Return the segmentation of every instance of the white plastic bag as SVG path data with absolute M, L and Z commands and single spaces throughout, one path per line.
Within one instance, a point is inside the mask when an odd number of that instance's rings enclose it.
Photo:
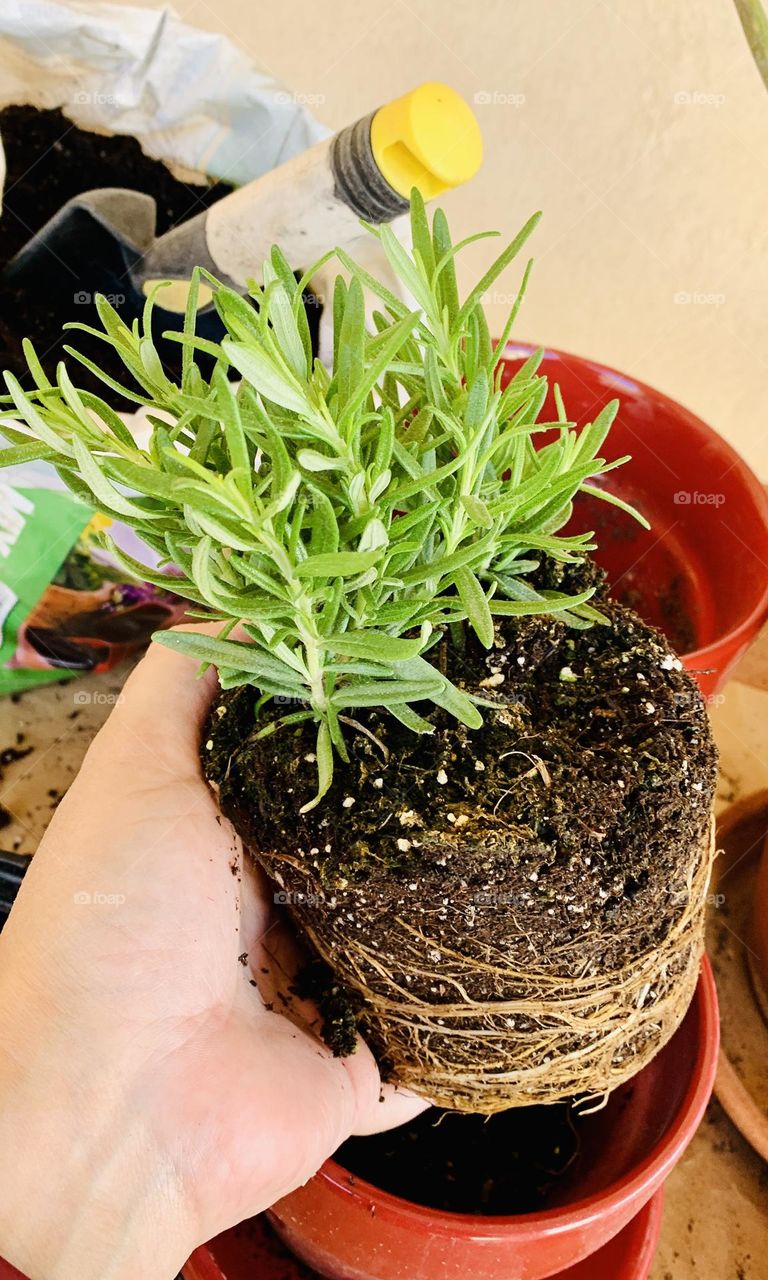
M 80 128 L 136 136 L 145 152 L 175 168 L 212 176 L 240 185 L 264 173 L 329 134 L 296 98 L 225 37 L 193 28 L 180 20 L 170 7 L 156 10 L 99 3 L 56 3 L 52 0 L 4 0 L 0 10 L 0 105 L 23 102 L 46 108 L 58 107 Z

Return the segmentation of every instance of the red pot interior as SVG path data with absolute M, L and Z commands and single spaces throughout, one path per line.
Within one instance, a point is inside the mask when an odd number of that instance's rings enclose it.
M 506 1218 L 451 1214 L 427 1209 L 403 1200 L 350 1175 L 331 1159 L 310 1182 L 279 1202 L 270 1212 L 270 1219 L 289 1247 L 319 1274 L 339 1280 L 493 1280 L 534 1280 L 554 1276 L 596 1253 L 629 1224 L 655 1194 L 695 1133 L 712 1089 L 718 1053 L 718 1022 L 716 994 L 710 967 L 705 960 L 695 999 L 675 1036 L 634 1081 L 613 1093 L 605 1109 L 592 1115 L 582 1132 L 583 1147 L 569 1184 L 564 1181 L 558 1202 L 538 1213 Z M 191 1274 L 202 1280 L 218 1274 L 199 1270 Z M 623 1272 L 605 1272 L 617 1280 Z
M 641 510 L 653 527 L 647 532 L 621 510 L 586 495 L 579 496 L 568 532 L 596 531 L 599 548 L 595 557 L 607 571 L 614 595 L 665 632 L 707 695 L 717 691 L 768 615 L 768 497 L 744 461 L 716 432 L 680 405 L 654 389 L 596 362 L 556 351 L 547 351 L 540 370 L 560 386 L 569 418 L 579 424 L 593 420 L 601 407 L 616 396 L 621 400 L 620 412 L 602 452 L 608 461 L 631 453 L 631 461 L 606 477 L 604 486 Z M 509 344 L 506 354 L 507 380 L 533 350 L 528 345 Z M 557 417 L 551 391 L 543 412 L 544 421 Z

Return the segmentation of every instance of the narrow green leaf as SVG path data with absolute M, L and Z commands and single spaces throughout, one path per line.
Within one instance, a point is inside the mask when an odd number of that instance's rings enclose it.
M 413 732 L 421 734 L 434 734 L 436 728 L 428 720 L 418 714 L 407 703 L 388 703 L 387 710 L 407 728 Z
M 386 679 L 369 682 L 349 682 L 339 687 L 332 696 L 332 702 L 338 709 L 371 706 L 389 706 L 390 702 L 397 704 L 412 701 L 428 700 L 441 691 L 441 681 L 438 674 L 433 671 L 431 679 L 411 681 L 392 679 Z
M 594 587 L 583 592 L 570 596 L 554 592 L 548 592 L 542 593 L 542 601 L 523 601 L 501 600 L 495 597 L 490 601 L 489 607 L 493 615 L 506 616 L 528 616 L 544 613 L 558 613 L 565 609 L 572 609 L 588 601 L 594 593 Z
M 363 374 L 364 364 L 365 332 L 365 308 L 363 292 L 359 281 L 353 278 L 347 290 L 344 305 L 337 355 L 337 362 L 334 367 L 340 401 L 344 409 L 357 391 Z
M 262 348 L 237 342 L 230 338 L 223 338 L 222 348 L 232 364 L 258 393 L 278 405 L 299 414 L 311 414 L 312 409 L 302 387 L 287 371 L 279 367 Z
M 461 308 L 456 320 L 456 328 L 460 331 L 465 324 L 471 312 L 479 303 L 483 296 L 487 292 L 518 253 L 537 225 L 542 214 L 538 212 L 532 216 L 471 291 Z
M 306 687 L 297 678 L 296 673 L 264 652 L 259 652 L 254 645 L 237 641 L 221 640 L 201 633 L 172 630 L 155 632 L 152 639 L 177 652 L 216 667 L 226 667 L 243 672 L 254 677 L 254 683 L 258 683 L 259 676 L 270 679 L 287 692 L 306 693 Z
M 580 491 L 588 494 L 622 510 L 634 518 L 645 530 L 650 530 L 651 526 L 648 520 L 633 506 L 622 499 L 617 495 L 600 487 L 587 484 L 580 485 Z
M 423 647 L 421 639 L 406 639 L 393 637 L 381 632 L 363 630 L 338 633 L 324 636 L 322 642 L 323 646 L 336 652 L 365 657 L 385 662 L 405 660 L 418 655 Z
M 472 495 L 461 495 L 460 500 L 461 504 L 474 523 L 480 527 L 487 529 L 492 528 L 493 524 L 493 519 L 487 506 L 480 498 Z
M 330 728 L 328 721 L 324 720 L 319 724 L 316 745 L 316 753 L 318 777 L 318 791 L 313 799 L 301 807 L 300 813 L 307 813 L 317 806 L 328 791 L 332 782 L 334 766 L 333 755 L 333 746 Z
M 307 357 L 288 291 L 282 279 L 278 275 L 272 262 L 265 262 L 264 267 L 265 300 L 264 304 L 268 318 L 274 329 L 278 345 L 285 361 L 292 373 L 301 380 L 305 379 L 308 371 Z M 293 289 L 296 281 L 292 281 Z
M 328 554 L 320 554 L 311 556 L 295 567 L 297 576 L 303 578 L 345 577 L 360 573 L 374 566 L 382 558 L 380 549 L 366 552 L 344 551 Z
M 479 639 L 485 648 L 492 648 L 494 637 L 493 621 L 487 597 L 475 575 L 466 567 L 455 572 L 455 583 L 469 620 Z

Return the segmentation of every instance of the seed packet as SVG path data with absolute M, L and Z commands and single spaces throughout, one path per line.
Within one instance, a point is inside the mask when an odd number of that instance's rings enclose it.
M 97 541 L 97 534 L 107 527 L 120 548 L 148 563 L 150 552 L 128 529 L 95 512 L 53 484 L 53 476 L 28 474 L 23 483 L 0 482 L 0 695 L 80 674 L 105 670 L 147 642 L 154 630 L 174 623 L 183 615 L 185 605 L 173 592 L 171 574 L 167 591 L 149 584 L 128 580 Z

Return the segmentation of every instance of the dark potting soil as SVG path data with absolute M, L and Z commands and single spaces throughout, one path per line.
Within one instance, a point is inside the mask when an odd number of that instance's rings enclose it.
M 532 959 L 568 946 L 572 970 L 621 968 L 666 938 L 686 886 L 692 848 L 708 830 L 716 773 L 716 754 L 700 692 L 662 636 L 621 605 L 604 603 L 610 624 L 575 632 L 553 617 L 504 621 L 489 653 L 470 640 L 462 651 L 445 636 L 431 657 L 457 683 L 495 700 L 480 730 L 469 730 L 438 710 L 427 712 L 436 729 L 432 735 L 414 735 L 382 710 L 360 711 L 356 717 L 369 733 L 345 730 L 350 763 L 337 765 L 331 790 L 316 810 L 299 814 L 316 789 L 314 728 L 305 722 L 259 739 L 255 734 L 254 691 L 247 687 L 223 694 L 212 707 L 202 752 L 207 775 L 218 789 L 220 805 L 270 874 L 278 875 L 299 926 L 323 936 L 332 949 L 359 937 L 382 966 L 412 961 L 403 936 L 393 943 L 393 920 L 408 919 L 415 932 L 480 963 L 465 982 L 471 1000 L 496 999 L 480 964 L 501 949 L 508 970 L 528 971 Z M 432 969 L 415 943 L 408 992 L 429 1004 L 441 996 L 438 963 Z M 337 1051 L 349 1050 L 351 1028 L 332 985 L 333 1011 L 325 1030 Z M 362 965 L 370 990 L 376 990 L 375 964 Z M 285 713 L 286 707 L 272 705 L 259 720 Z M 373 1045 L 386 1068 L 386 1046 Z
M 156 201 L 157 236 L 214 204 L 233 189 L 221 181 L 202 184 L 181 181 L 160 161 L 145 155 L 136 139 L 125 135 L 107 136 L 77 128 L 58 110 L 41 110 L 28 106 L 9 106 L 0 111 L 0 132 L 6 152 L 7 176 L 0 232 L 0 271 L 66 201 L 82 192 L 102 187 L 123 187 L 152 196 Z M 45 287 L 32 290 L 15 288 L 0 279 L 0 371 L 8 369 L 26 386 L 33 386 L 21 345 L 26 336 L 32 341 L 46 373 L 53 380 L 59 359 L 66 359 L 76 385 L 97 394 L 117 409 L 136 408 L 135 403 L 115 392 L 64 352 L 65 343 L 74 347 L 127 389 L 136 390 L 136 384 L 110 345 L 81 331 L 61 332 L 65 322 L 81 322 L 101 329 L 92 294 L 97 289 L 111 293 L 110 300 L 128 324 L 139 314 L 144 301 L 128 289 L 121 294 L 119 278 L 112 294 L 91 267 L 86 251 L 84 263 L 54 262 Z M 152 335 L 169 376 L 178 379 L 182 349 L 178 343 L 161 339 L 163 330 L 179 326 L 169 313 L 158 312 Z M 309 305 L 308 318 L 315 345 L 321 307 Z M 216 320 L 207 322 L 206 337 L 218 338 Z M 207 356 L 197 361 L 205 375 Z
M 577 1159 L 579 1150 L 579 1126 L 585 1122 L 569 1104 L 516 1108 L 489 1118 L 431 1109 L 394 1131 L 346 1141 L 333 1156 L 353 1178 L 360 1178 L 391 1194 L 426 1207 L 449 1212 L 501 1216 L 534 1212 L 546 1207 L 550 1196 Z
M 135 138 L 123 135 L 109 137 L 77 128 L 58 110 L 39 110 L 33 107 L 11 105 L 0 111 L 0 130 L 6 155 L 7 175 L 0 231 L 0 270 L 69 199 L 87 190 L 103 187 L 123 187 L 154 196 L 157 208 L 157 235 L 164 232 L 216 202 L 232 189 L 224 183 L 197 184 L 178 181 L 161 161 L 146 156 Z M 128 387 L 134 384 L 111 346 L 82 333 L 61 333 L 64 322 L 77 321 L 101 328 L 87 281 L 71 276 L 64 265 L 52 278 L 54 287 L 31 294 L 0 283 L 0 370 L 9 369 L 26 385 L 31 385 L 22 348 L 23 337 L 30 338 L 49 377 L 55 378 L 56 363 L 65 356 L 64 343 L 73 344 L 105 372 Z M 78 365 L 76 383 L 122 408 L 125 404 L 84 368 Z

